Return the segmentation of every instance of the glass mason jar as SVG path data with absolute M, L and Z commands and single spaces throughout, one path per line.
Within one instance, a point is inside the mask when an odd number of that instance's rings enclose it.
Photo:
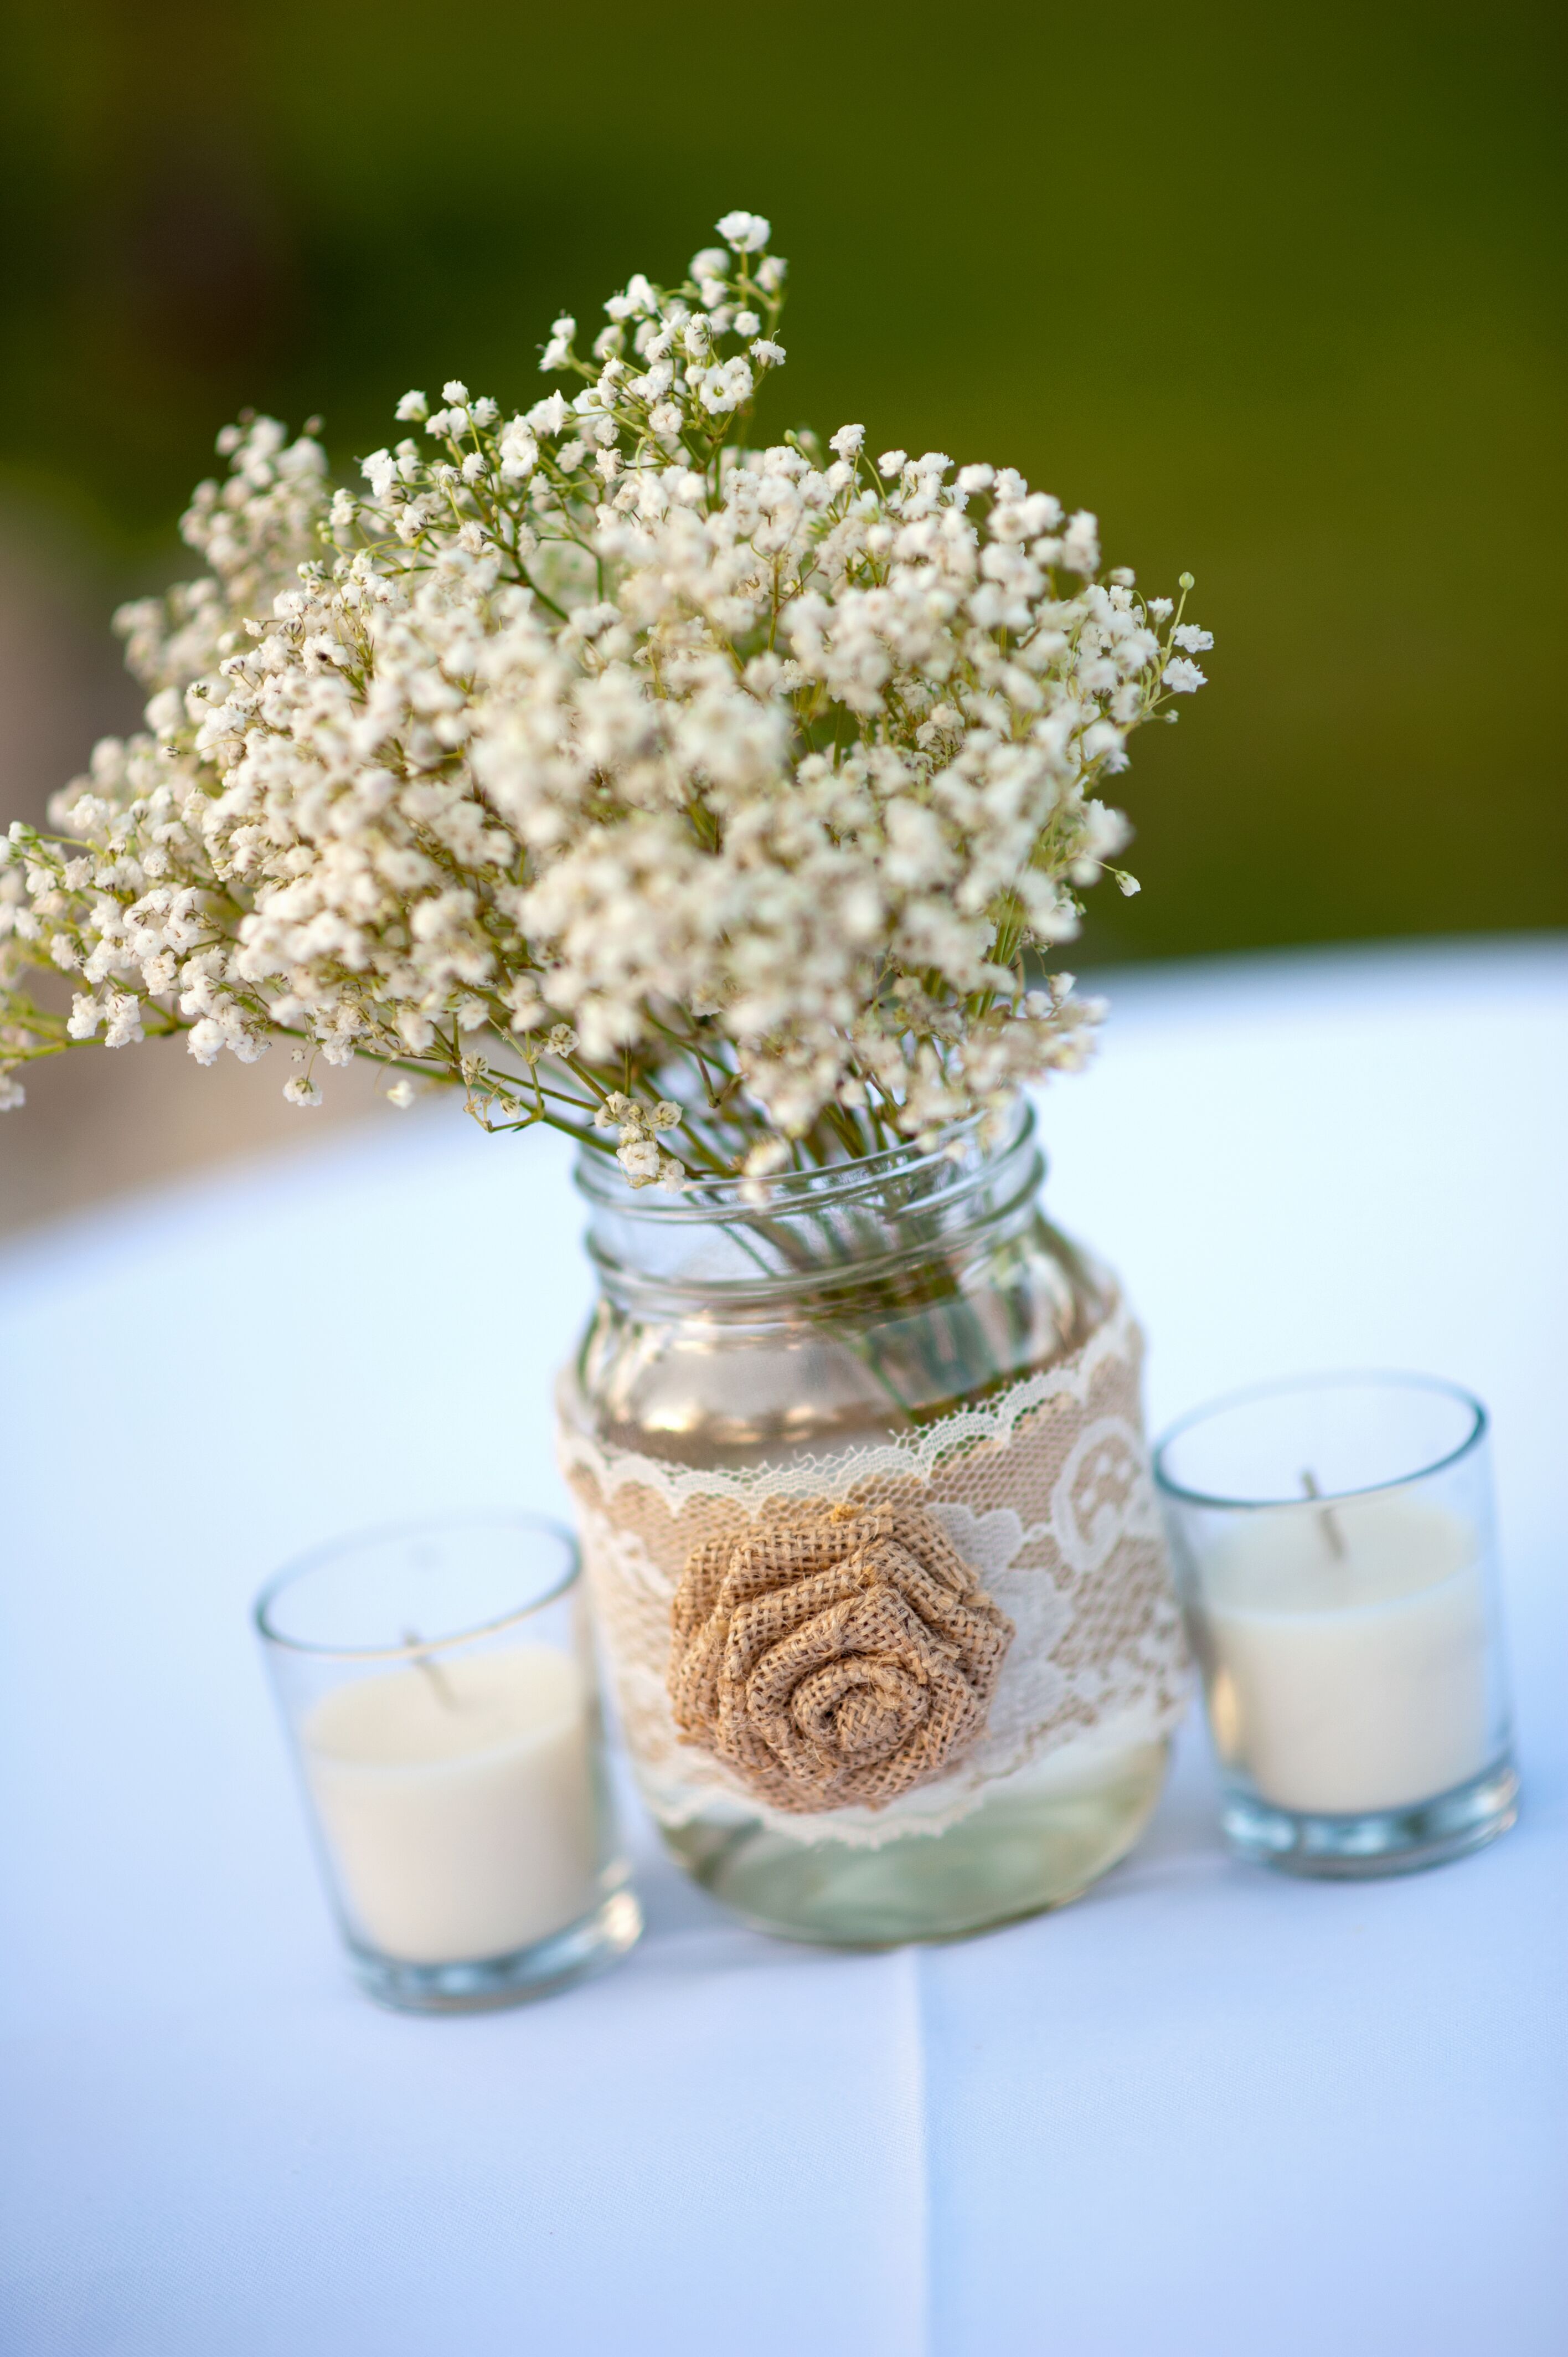
M 869 1945 L 968 1933 L 1071 1899 L 1128 1851 L 1152 1813 L 1186 1694 L 1186 1656 L 1148 1471 L 1139 1402 L 1140 1339 L 1110 1275 L 1044 1219 L 1033 1114 L 1022 1103 L 993 1146 L 970 1122 L 929 1151 L 911 1145 L 825 1169 L 633 1191 L 613 1162 L 585 1154 L 578 1168 L 601 1296 L 560 1393 L 562 1460 L 577 1494 L 593 1598 L 639 1782 L 667 1845 L 697 1880 L 753 1924 L 802 1939 Z

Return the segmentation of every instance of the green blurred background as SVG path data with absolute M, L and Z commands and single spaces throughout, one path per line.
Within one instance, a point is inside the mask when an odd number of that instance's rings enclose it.
M 274 0 L 266 9 L 12 0 L 4 87 L 5 368 L 0 379 L 0 494 L 33 533 L 60 532 L 107 597 L 180 569 L 170 525 L 223 420 L 248 401 L 296 422 L 317 411 L 340 463 L 387 439 L 396 394 L 456 373 L 509 403 L 537 398 L 536 349 L 558 304 L 588 320 L 634 266 L 673 276 L 732 203 L 767 211 L 792 276 L 773 423 L 866 421 L 874 441 L 1004 460 L 1101 517 L 1107 550 L 1155 588 L 1192 569 L 1197 616 L 1217 632 L 1209 693 L 1139 744 L 1128 787 L 1144 897 L 1101 914 L 1096 948 L 1124 957 L 1338 938 L 1553 925 L 1568 915 L 1553 565 L 1563 533 L 1561 10 L 1545 6 L 1187 5 L 775 7 L 434 5 L 400 0 Z

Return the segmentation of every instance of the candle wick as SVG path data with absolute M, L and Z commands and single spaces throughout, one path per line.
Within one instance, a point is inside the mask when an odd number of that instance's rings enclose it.
M 406 1627 L 403 1632 L 404 1643 L 413 1652 L 414 1664 L 429 1680 L 443 1706 L 450 1710 L 458 1708 L 457 1699 L 446 1676 L 435 1662 L 416 1631 Z
M 1320 1510 L 1317 1517 L 1331 1552 L 1338 1560 L 1346 1559 L 1348 1548 L 1338 1522 L 1331 1509 L 1325 1504 Z M 1303 1488 L 1307 1497 L 1312 1500 L 1319 1499 L 1322 1493 L 1314 1473 L 1309 1469 L 1303 1471 L 1300 1477 Z

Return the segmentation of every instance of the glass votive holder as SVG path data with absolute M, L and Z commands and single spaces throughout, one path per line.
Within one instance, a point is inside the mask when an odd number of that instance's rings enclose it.
M 325 1878 L 359 1982 L 378 2000 L 417 2010 L 467 2010 L 515 2002 L 558 1989 L 624 1954 L 641 1931 L 607 1773 L 595 1658 L 574 1539 L 553 1523 L 523 1514 L 450 1518 L 365 1534 L 326 1547 L 283 1570 L 257 1600 L 256 1623 L 301 1777 Z
M 1307 1876 L 1365 1877 L 1435 1865 L 1490 1840 L 1515 1822 L 1518 1797 L 1502 1652 L 1485 1409 L 1463 1391 L 1436 1380 L 1394 1373 L 1316 1377 L 1260 1387 L 1202 1407 L 1174 1426 L 1155 1449 L 1155 1470 L 1222 1781 L 1222 1826 L 1232 1848 L 1250 1858 Z

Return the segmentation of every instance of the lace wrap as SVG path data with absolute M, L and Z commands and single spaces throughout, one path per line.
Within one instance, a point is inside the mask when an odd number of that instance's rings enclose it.
M 558 1431 L 562 1467 L 578 1500 L 585 1566 L 628 1742 L 646 1800 L 660 1821 L 674 1826 L 714 1814 L 763 1821 L 790 1839 L 875 1847 L 905 1834 L 945 1832 L 1011 1779 L 1079 1749 L 1128 1748 L 1168 1735 L 1185 1710 L 1188 1665 L 1148 1467 L 1140 1407 L 1142 1334 L 1120 1304 L 1073 1357 L 907 1436 L 745 1470 L 693 1469 L 596 1443 L 568 1377 L 564 1380 Z M 820 1809 L 768 1797 L 768 1786 L 678 1725 L 671 1678 L 680 1681 L 681 1646 L 672 1661 L 672 1615 L 690 1566 L 817 1523 L 835 1512 L 929 1516 L 974 1577 L 982 1604 L 1011 1631 L 980 1729 L 911 1785 L 877 1806 L 848 1797 Z

